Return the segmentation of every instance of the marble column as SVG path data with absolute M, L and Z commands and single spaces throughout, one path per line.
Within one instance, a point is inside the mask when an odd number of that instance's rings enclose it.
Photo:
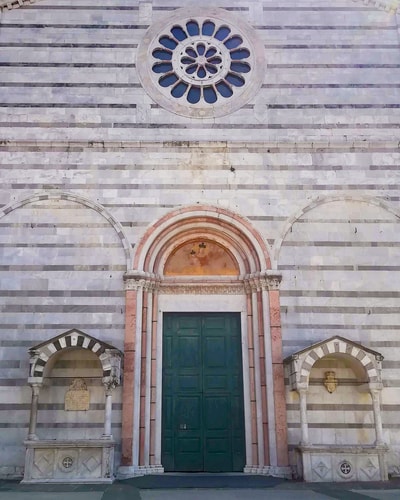
M 103 439 L 112 439 L 111 425 L 112 417 L 112 388 L 109 387 L 108 384 L 104 384 L 105 388 L 105 405 L 104 422 L 104 426 Z
M 372 400 L 374 417 L 375 428 L 376 438 L 375 445 L 384 445 L 383 435 L 382 418 L 381 414 L 380 401 L 380 395 L 381 391 L 380 388 L 370 388 L 370 392 Z
M 28 440 L 37 440 L 38 438 L 36 434 L 37 420 L 38 409 L 39 395 L 41 384 L 31 384 L 32 394 L 30 413 Z
M 300 414 L 301 436 L 301 440 L 300 445 L 308 445 L 309 443 L 308 421 L 307 414 L 307 388 L 298 388 L 297 391 L 299 395 L 300 409 Z
M 277 456 L 278 466 L 288 466 L 289 461 L 288 456 L 287 423 L 286 422 L 286 406 L 283 363 L 282 348 L 282 340 L 280 306 L 280 293 L 279 289 L 282 276 L 277 271 L 267 271 L 268 291 L 270 319 L 271 350 L 272 358 L 273 381 L 275 418 L 275 426 L 277 449 Z

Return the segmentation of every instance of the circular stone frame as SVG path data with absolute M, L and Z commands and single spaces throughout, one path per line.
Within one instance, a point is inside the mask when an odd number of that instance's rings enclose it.
M 138 47 L 136 62 L 137 70 L 142 87 L 155 102 L 165 109 L 178 115 L 193 118 L 211 118 L 223 116 L 232 113 L 247 104 L 256 94 L 261 86 L 266 68 L 264 53 L 264 47 L 253 27 L 243 21 L 228 11 L 218 8 L 203 8 L 194 7 L 178 9 L 171 15 L 158 21 L 150 26 Z M 153 52 L 158 49 L 164 50 L 159 41 L 163 36 L 171 36 L 171 30 L 175 27 L 184 26 L 191 21 L 197 22 L 200 27 L 208 21 L 216 25 L 215 34 L 218 30 L 216 26 L 229 28 L 231 32 L 229 36 L 238 35 L 243 41 L 243 47 L 251 53 L 243 60 L 250 68 L 243 77 L 245 83 L 241 86 L 231 86 L 232 96 L 224 97 L 219 93 L 214 103 L 206 102 L 204 98 L 195 103 L 189 102 L 187 96 L 175 97 L 171 94 L 171 87 L 180 82 L 188 83 L 191 79 L 179 73 L 177 82 L 165 87 L 161 86 L 159 81 L 164 75 L 153 71 L 153 67 L 163 60 L 158 60 L 153 56 Z M 203 35 L 200 31 L 199 35 L 190 36 L 182 43 L 178 42 L 176 50 L 180 54 L 172 53 L 175 49 L 171 49 L 171 62 L 176 70 L 177 61 L 186 45 L 195 44 L 202 40 L 202 36 L 206 42 L 211 36 Z M 221 71 L 221 65 L 217 65 L 217 74 L 212 77 L 205 78 L 203 83 L 200 78 L 192 78 L 193 84 L 201 88 L 217 82 L 218 78 L 223 79 L 224 75 L 220 75 Z M 222 56 L 225 75 L 231 70 L 227 66 L 227 58 L 225 52 Z M 216 45 L 220 44 L 222 53 L 227 50 L 223 47 L 225 40 L 219 41 L 215 40 Z

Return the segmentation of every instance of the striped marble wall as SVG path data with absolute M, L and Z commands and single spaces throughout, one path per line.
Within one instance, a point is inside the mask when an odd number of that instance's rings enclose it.
M 383 413 L 385 437 L 391 446 L 390 465 L 392 472 L 400 469 L 399 426 L 395 417 L 400 405 L 398 310 L 400 163 L 399 136 L 400 70 L 399 15 L 362 2 L 349 0 L 227 1 L 203 1 L 204 5 L 219 5 L 253 24 L 265 47 L 266 68 L 262 89 L 246 106 L 230 115 L 213 119 L 194 120 L 169 113 L 152 101 L 140 86 L 135 65 L 136 49 L 149 25 L 187 2 L 168 0 L 42 0 L 2 12 L 0 38 L 0 138 L 1 168 L 0 205 L 5 211 L 0 219 L 0 293 L 2 317 L 0 328 L 0 425 L 4 454 L 0 456 L 0 475 L 21 475 L 31 393 L 27 383 L 29 347 L 74 327 L 123 349 L 124 303 L 122 277 L 134 246 L 149 225 L 176 206 L 203 203 L 229 208 L 249 218 L 271 246 L 275 265 L 282 271 L 282 310 L 284 355 L 338 333 L 383 353 Z M 287 393 L 290 446 L 298 442 L 298 406 L 294 394 Z M 335 429 L 338 402 L 322 401 L 311 411 L 330 410 L 328 425 Z M 358 402 L 354 411 L 349 399 L 343 411 L 369 412 L 369 402 Z M 113 432 L 118 436 L 118 397 Z M 359 419 L 355 433 L 369 426 Z

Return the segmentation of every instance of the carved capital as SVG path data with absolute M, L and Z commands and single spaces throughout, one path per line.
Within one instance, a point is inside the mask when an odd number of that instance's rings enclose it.
M 30 358 L 29 361 L 30 366 L 29 367 L 29 377 L 34 377 L 35 368 L 38 358 L 39 360 L 40 354 L 40 352 L 41 351 L 32 349 L 32 350 L 29 351 Z
M 120 385 L 120 379 L 119 377 L 107 376 L 108 377 L 103 377 L 102 382 L 105 389 L 106 396 L 107 395 L 111 395 L 112 391 L 117 387 Z
M 143 271 L 138 271 L 134 270 L 126 273 L 123 278 L 126 291 L 137 291 L 141 290 L 148 291 L 153 291 L 159 287 L 160 282 L 160 278 L 156 275 L 151 273 L 147 273 Z
M 244 281 L 245 289 L 246 293 L 253 293 L 261 290 L 262 289 L 261 282 L 261 278 L 260 273 L 252 273 L 254 274 L 247 275 L 244 277 Z
M 107 356 L 107 363 L 109 366 L 109 374 L 107 371 L 107 375 L 103 377 L 102 382 L 106 389 L 106 391 L 115 389 L 115 387 L 119 386 L 121 382 L 121 359 L 122 355 L 120 351 L 116 349 L 106 349 L 105 353 Z
M 280 273 L 276 271 L 268 271 L 265 273 L 265 277 L 267 282 L 268 290 L 279 290 L 282 277 L 281 273 Z

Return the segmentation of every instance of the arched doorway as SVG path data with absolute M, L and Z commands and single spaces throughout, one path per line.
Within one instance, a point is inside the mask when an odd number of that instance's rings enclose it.
M 164 471 L 168 432 L 165 413 L 163 419 L 163 393 L 166 389 L 165 378 L 170 375 L 165 370 L 166 352 L 164 344 L 180 335 L 176 331 L 166 336 L 164 325 L 173 318 L 179 323 L 187 319 L 204 326 L 211 317 L 226 325 L 225 345 L 230 342 L 229 332 L 235 324 L 238 332 L 235 350 L 239 349 L 240 392 L 230 396 L 229 406 L 235 398 L 240 397 L 243 410 L 243 437 L 243 463 L 240 469 L 247 472 L 288 475 L 284 387 L 281 347 L 279 296 L 280 275 L 271 269 L 267 245 L 247 220 L 227 210 L 206 206 L 182 208 L 167 215 L 147 230 L 136 248 L 132 271 L 125 276 L 126 292 L 126 321 L 122 459 L 121 475 Z M 204 338 L 208 338 L 203 326 L 198 330 L 196 342 L 204 356 Z M 197 376 L 208 377 L 203 358 Z M 172 467 L 175 471 L 179 460 L 172 451 Z M 184 431 L 186 422 L 176 422 L 172 425 Z M 237 470 L 238 466 L 232 465 L 230 470 Z M 232 356 L 226 351 L 223 356 Z M 214 342 L 213 354 L 217 348 Z M 172 439 L 177 439 L 173 432 Z

